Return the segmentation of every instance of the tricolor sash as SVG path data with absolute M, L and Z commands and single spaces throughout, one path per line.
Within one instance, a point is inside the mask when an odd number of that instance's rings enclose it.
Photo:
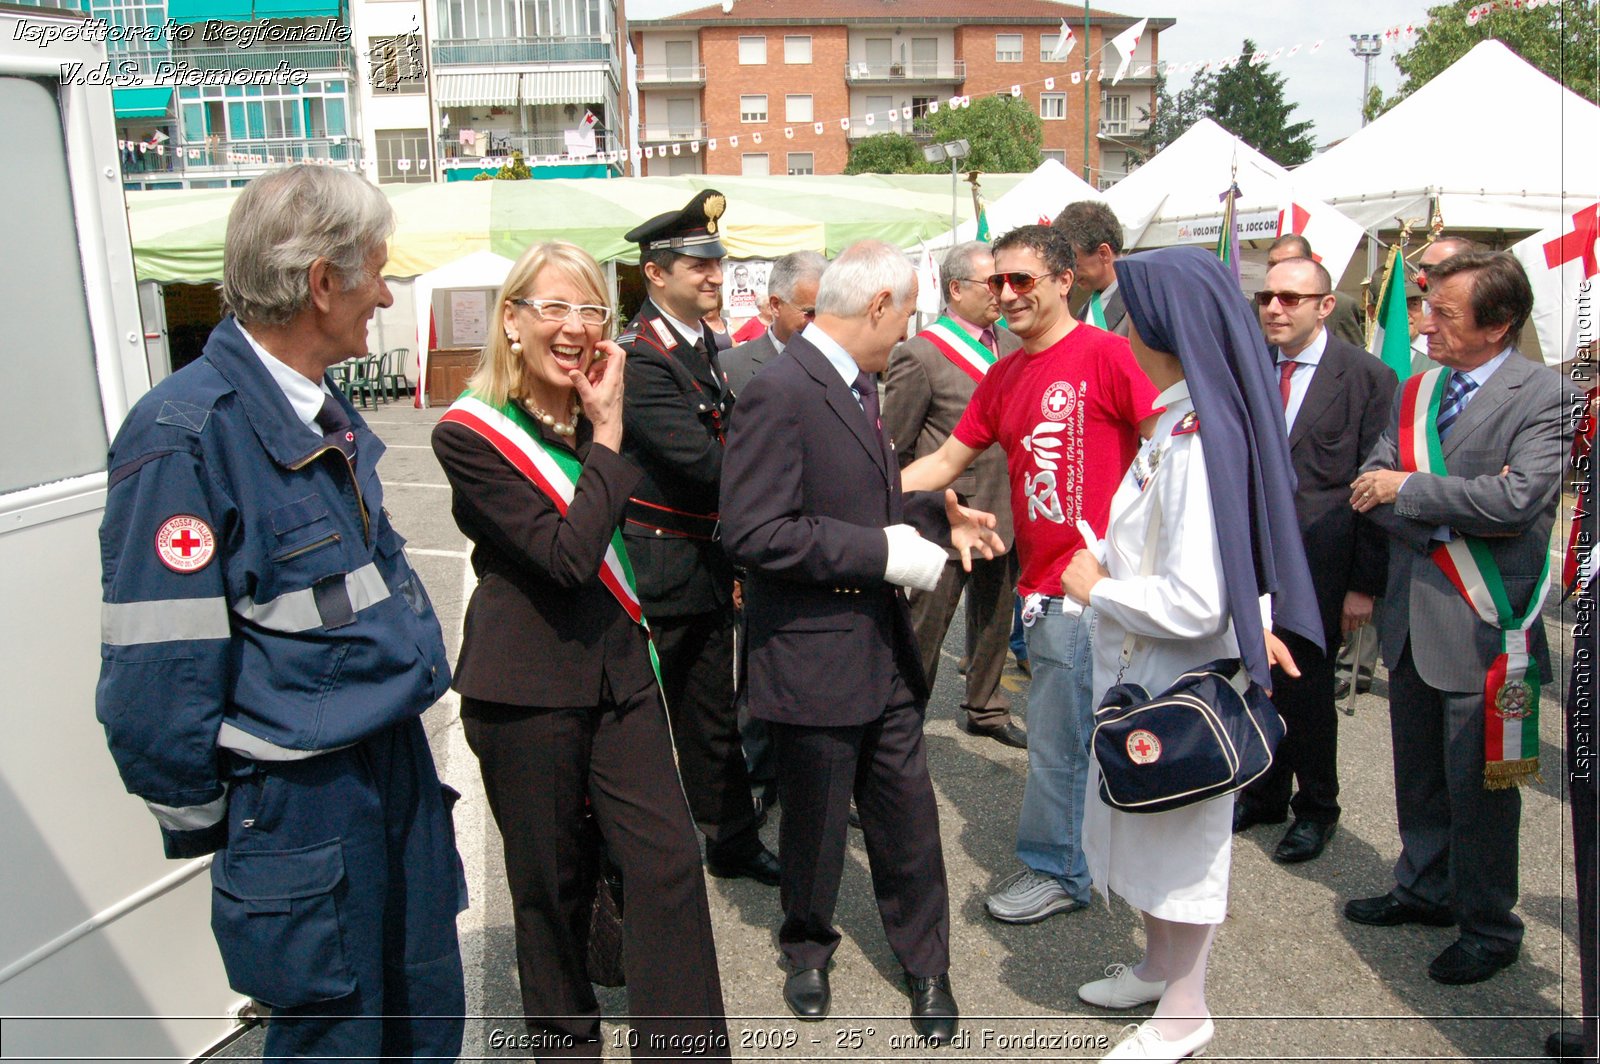
M 1087 306 L 1087 319 L 1089 324 L 1101 329 L 1105 329 L 1106 325 L 1100 292 L 1096 291 L 1091 293 Z
M 981 382 L 988 369 L 998 360 L 998 356 L 987 348 L 950 317 L 942 316 L 917 336 L 929 341 L 953 364 L 969 376 L 975 382 Z
M 544 440 L 530 415 L 512 400 L 500 407 L 491 406 L 468 391 L 461 395 L 440 420 L 456 423 L 478 434 L 554 503 L 559 514 L 566 515 L 583 467 L 575 455 Z M 660 685 L 659 661 L 647 621 L 643 613 L 633 571 L 620 530 L 614 529 L 598 575 L 601 581 L 615 597 L 627 615 L 645 630 L 652 668 Z
M 1520 615 L 1513 611 L 1499 568 L 1484 539 L 1459 535 L 1435 548 L 1430 556 L 1482 622 L 1500 631 L 1503 649 L 1490 666 L 1485 679 L 1485 786 L 1491 790 L 1519 786 L 1532 780 L 1542 782 L 1538 773 L 1538 731 L 1539 675 L 1531 653 L 1531 627 L 1538 616 L 1551 582 L 1548 551 L 1534 592 Z M 1409 378 L 1403 386 L 1398 449 L 1402 470 L 1447 476 L 1436 422 L 1449 370 L 1440 367 Z

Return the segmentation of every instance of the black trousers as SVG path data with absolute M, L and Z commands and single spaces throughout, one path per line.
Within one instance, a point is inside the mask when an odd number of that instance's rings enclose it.
M 1490 791 L 1484 787 L 1485 737 L 1483 692 L 1441 692 L 1424 683 L 1415 668 L 1409 638 L 1389 676 L 1391 725 L 1397 816 L 1402 852 L 1395 866 L 1396 896 L 1410 905 L 1451 909 L 1462 937 L 1492 956 L 1516 957 L 1523 935 L 1523 921 L 1512 911 L 1517 901 L 1521 794 L 1516 787 Z
M 846 849 L 850 798 L 854 796 L 861 821 L 874 892 L 888 942 L 905 970 L 916 977 L 945 974 L 949 966 L 949 905 L 936 802 L 928 771 L 923 740 L 923 712 L 897 677 L 890 704 L 879 718 L 860 726 L 811 727 L 773 722 L 781 806 L 780 851 L 783 856 L 780 900 L 785 916 L 779 932 L 779 946 L 791 968 L 825 968 L 841 937 L 833 923 Z
M 623 919 L 624 962 L 632 1027 L 640 1039 L 633 1059 L 673 1056 L 727 1056 L 727 1033 L 712 928 L 697 842 L 674 764 L 666 720 L 657 693 L 649 687 L 629 698 L 605 700 L 593 708 L 528 708 L 462 698 L 463 729 L 481 767 L 489 803 L 502 836 L 514 912 L 521 993 L 530 1031 L 556 1044 L 537 1051 L 538 1058 L 601 1058 L 599 1009 L 586 969 L 589 925 L 598 871 L 598 848 L 585 820 L 591 809 L 608 854 L 622 872 L 626 890 Z
M 754 806 L 734 704 L 733 650 L 734 620 L 731 609 L 682 617 L 651 618 L 651 628 L 660 664 L 664 691 L 685 792 L 696 824 L 705 836 L 708 857 L 735 860 L 748 856 L 759 844 L 759 820 Z
M 1285 642 L 1302 674 L 1297 680 L 1274 667 L 1272 699 L 1288 728 L 1268 773 L 1245 790 L 1242 800 L 1249 809 L 1273 820 L 1292 808 L 1295 818 L 1330 824 L 1339 818 L 1337 763 L 1338 715 L 1334 697 L 1335 660 L 1314 643 L 1288 630 L 1275 632 Z M 1370 632 L 1366 638 L 1375 642 L 1375 636 Z

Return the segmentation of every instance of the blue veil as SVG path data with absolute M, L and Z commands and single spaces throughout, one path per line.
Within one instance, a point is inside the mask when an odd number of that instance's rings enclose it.
M 1294 507 L 1296 484 L 1272 362 L 1255 317 L 1235 282 L 1214 255 L 1195 247 L 1178 247 L 1118 258 L 1114 266 L 1129 316 L 1146 345 L 1179 358 L 1199 421 L 1231 617 L 1243 660 L 1253 678 L 1264 687 L 1271 686 L 1258 605 L 1260 594 L 1274 593 L 1274 623 L 1326 647 L 1319 608 L 1310 577 Z

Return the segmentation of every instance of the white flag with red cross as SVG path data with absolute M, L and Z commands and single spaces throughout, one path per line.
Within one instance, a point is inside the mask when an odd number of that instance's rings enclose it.
M 1119 57 L 1119 64 L 1113 79 L 1113 84 L 1118 83 L 1126 74 L 1140 39 L 1148 23 L 1148 18 L 1142 18 L 1135 24 L 1112 39 L 1111 44 Z
M 1363 235 L 1361 227 L 1347 216 L 1326 204 L 1307 198 L 1297 198 L 1288 203 L 1279 213 L 1277 236 L 1293 234 L 1304 237 L 1311 246 L 1314 259 L 1327 268 L 1336 287 Z
M 1513 246 L 1510 250 L 1524 266 L 1534 293 L 1532 318 L 1546 365 L 1557 366 L 1573 358 L 1581 345 L 1595 341 L 1596 276 L 1600 274 L 1600 201 L 1575 212 L 1562 224 L 1543 231 Z

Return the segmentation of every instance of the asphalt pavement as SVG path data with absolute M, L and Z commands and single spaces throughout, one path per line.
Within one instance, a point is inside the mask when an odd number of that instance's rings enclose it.
M 1546 1034 L 1579 1009 L 1571 842 L 1563 779 L 1561 710 L 1571 636 L 1553 596 L 1545 617 L 1558 658 L 1558 681 L 1545 691 L 1541 726 L 1543 783 L 1523 789 L 1520 914 L 1528 926 L 1519 961 L 1483 984 L 1447 988 L 1427 978 L 1426 964 L 1455 939 L 1453 928 L 1358 926 L 1341 917 L 1343 901 L 1388 891 L 1398 849 L 1384 675 L 1341 721 L 1339 758 L 1344 812 L 1337 833 L 1322 858 L 1287 867 L 1269 860 L 1283 828 L 1261 826 L 1235 838 L 1229 914 L 1212 951 L 1206 995 L 1218 1029 L 1207 1059 L 1268 1061 L 1539 1060 Z M 1126 1024 L 1147 1017 L 1152 1007 L 1112 1013 L 1082 1004 L 1074 990 L 1113 963 L 1134 963 L 1143 939 L 1137 914 L 1119 900 L 1021 927 L 989 919 L 982 899 L 1016 869 L 1014 832 L 1026 771 L 1026 753 L 958 730 L 961 681 L 954 664 L 964 638 L 959 618 L 947 641 L 925 726 L 929 764 L 938 799 L 951 905 L 951 980 L 963 1017 L 958 1043 L 932 1051 L 914 1044 L 898 965 L 887 947 L 875 908 L 861 835 L 852 831 L 836 921 L 843 936 L 832 969 L 833 1015 L 823 1023 L 799 1024 L 783 1006 L 775 934 L 780 918 L 776 889 L 743 880 L 707 879 L 730 1034 L 738 1059 L 896 1061 L 1097 1061 Z M 464 794 L 454 816 L 473 903 L 459 920 L 470 1015 L 462 1060 L 528 1060 L 514 1042 L 523 1029 L 501 846 L 451 694 L 424 717 L 442 777 Z M 461 618 L 473 584 L 466 542 L 449 515 L 450 493 L 427 442 L 440 411 L 387 403 L 367 412 L 368 421 L 389 447 L 380 467 L 389 510 L 440 616 L 453 659 L 459 647 Z M 630 1038 L 623 990 L 602 990 L 606 1059 L 627 1059 Z M 1027 677 L 1011 665 L 1003 679 L 1019 723 L 1026 727 Z M 229 1058 L 260 1053 L 258 1032 L 233 1045 Z M 775 851 L 779 810 L 762 834 Z M 848 697 L 849 677 L 840 676 L 840 697 Z

